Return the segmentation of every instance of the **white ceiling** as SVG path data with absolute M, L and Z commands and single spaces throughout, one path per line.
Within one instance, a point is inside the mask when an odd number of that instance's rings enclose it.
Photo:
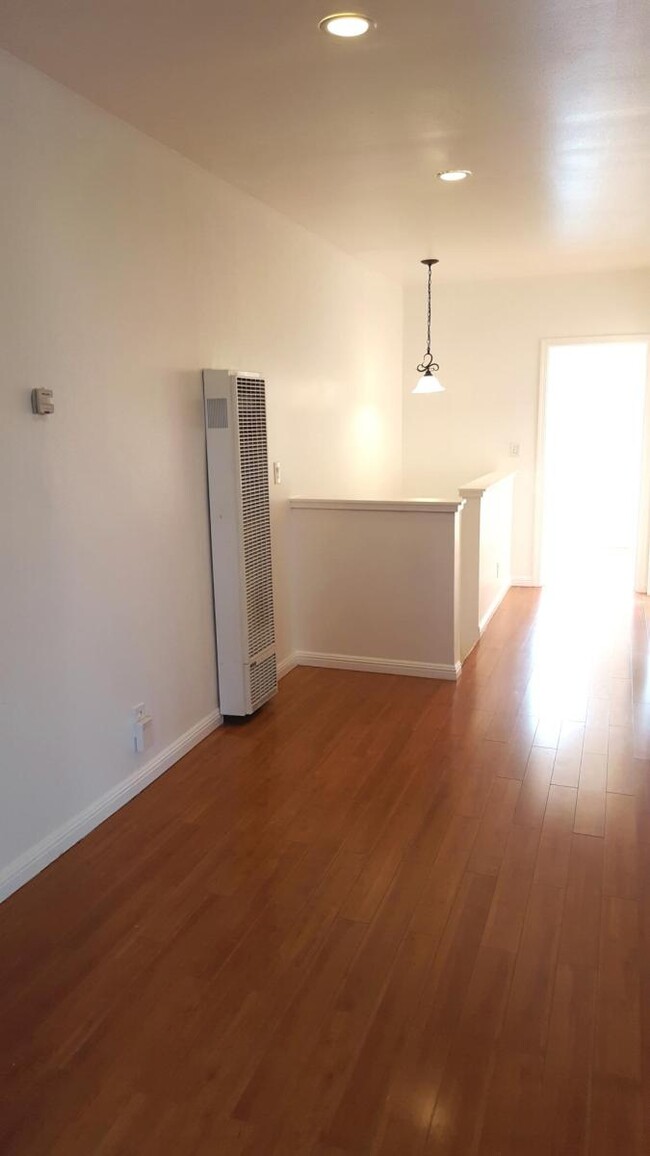
M 317 31 L 318 19 L 337 8 L 322 0 L 17 0 L 0 0 L 0 45 L 195 161 L 389 274 L 406 279 L 422 276 L 418 260 L 430 254 L 441 258 L 437 277 L 490 276 L 582 269 L 636 267 L 650 264 L 650 6 L 647 0 L 365 0 L 361 6 L 378 22 L 378 31 L 359 41 L 340 41 Z M 472 168 L 475 177 L 462 185 L 445 185 L 434 178 L 438 170 L 451 167 Z

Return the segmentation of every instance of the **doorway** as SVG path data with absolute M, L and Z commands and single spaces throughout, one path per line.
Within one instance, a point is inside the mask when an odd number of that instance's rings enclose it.
M 541 585 L 565 589 L 632 593 L 634 588 L 648 591 L 648 505 L 644 475 L 648 342 L 647 338 L 572 340 L 545 342 L 540 409 L 541 516 L 538 520 L 538 572 Z

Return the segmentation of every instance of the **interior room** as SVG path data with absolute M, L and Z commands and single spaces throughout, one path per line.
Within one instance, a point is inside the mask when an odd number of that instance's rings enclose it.
M 315 1 L 0 0 L 0 1072 L 0 1152 L 9 1156 L 634 1156 L 650 1151 L 650 233 L 650 10 L 639 2 L 499 0 L 493 5 L 377 0 L 352 13 Z

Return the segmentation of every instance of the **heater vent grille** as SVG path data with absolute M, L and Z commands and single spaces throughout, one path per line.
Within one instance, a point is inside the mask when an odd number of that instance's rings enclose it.
M 252 711 L 256 710 L 266 701 L 275 694 L 277 687 L 277 678 L 276 657 L 274 653 L 259 663 L 250 665 L 250 690 Z
M 275 642 L 274 625 L 268 465 L 264 380 L 255 378 L 237 377 L 237 391 L 242 500 L 244 566 L 248 631 L 249 660 Z M 253 688 L 253 679 L 262 680 L 275 676 L 275 659 L 272 655 L 273 662 L 267 659 L 257 667 L 251 669 L 251 688 L 254 710 L 256 698 Z M 270 673 L 262 675 L 262 670 Z M 261 672 L 254 676 L 253 671 Z
M 228 403 L 227 398 L 223 397 L 206 399 L 207 423 L 209 429 L 228 429 Z

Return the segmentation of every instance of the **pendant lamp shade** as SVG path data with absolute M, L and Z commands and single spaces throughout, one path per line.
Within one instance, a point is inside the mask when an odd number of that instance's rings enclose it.
M 445 388 L 440 382 L 436 375 L 428 369 L 419 379 L 412 391 L 414 394 L 437 393 L 444 392 Z

